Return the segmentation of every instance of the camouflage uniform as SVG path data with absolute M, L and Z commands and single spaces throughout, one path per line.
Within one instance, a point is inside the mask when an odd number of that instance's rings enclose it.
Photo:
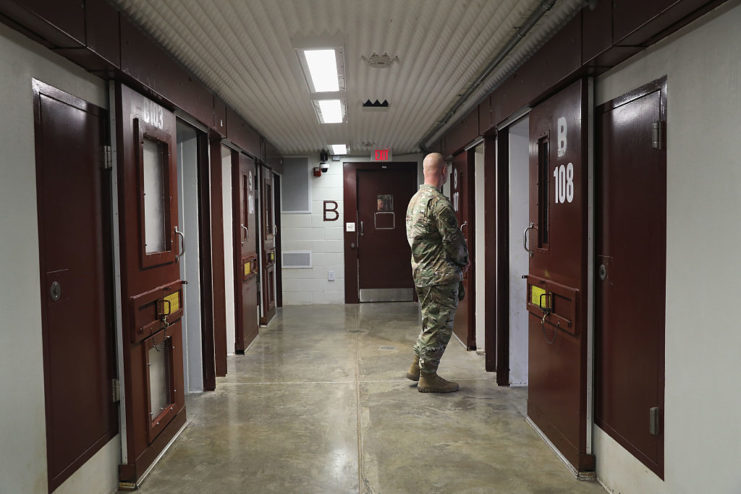
M 430 185 L 422 185 L 419 190 L 411 199 L 407 210 L 406 223 L 407 238 L 412 252 L 411 262 L 416 289 L 420 303 L 422 318 L 422 329 L 414 348 L 419 360 L 421 372 L 428 374 L 436 372 L 443 354 L 452 334 L 454 318 L 458 302 L 459 286 L 462 279 L 462 268 L 468 264 L 468 254 L 464 238 L 458 227 L 457 220 L 451 203 L 437 188 Z

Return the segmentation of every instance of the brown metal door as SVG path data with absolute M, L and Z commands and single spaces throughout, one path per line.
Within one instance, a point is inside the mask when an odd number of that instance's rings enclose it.
M 121 482 L 136 482 L 185 421 L 181 319 L 183 312 L 182 283 L 177 262 L 183 243 L 178 227 L 177 174 L 175 151 L 176 120 L 173 113 L 123 85 L 116 84 L 119 218 L 121 245 L 121 256 L 126 418 L 127 457 L 120 469 Z
M 244 154 L 233 152 L 233 199 L 234 223 L 233 227 L 234 241 L 234 251 L 236 307 L 236 338 L 235 349 L 236 353 L 243 353 L 258 334 L 258 301 L 257 278 L 258 273 L 256 213 L 255 208 L 256 200 L 255 196 L 256 168 L 254 160 Z
M 261 291 L 262 295 L 261 324 L 267 324 L 276 313 L 276 297 L 275 274 L 276 263 L 275 230 L 274 190 L 273 173 L 269 168 L 261 165 L 261 178 L 262 182 L 261 199 L 261 225 L 262 233 L 261 238 L 262 246 L 261 250 L 262 260 L 262 282 Z
M 598 425 L 659 476 L 663 476 L 663 451 L 664 363 L 666 248 L 666 151 L 662 141 L 666 106 L 664 81 L 632 94 L 606 104 L 598 110 L 599 167 L 597 184 L 596 289 L 596 381 L 595 421 Z M 654 420 L 655 431 L 650 428 Z
M 588 255 L 587 248 L 588 186 L 586 81 L 578 81 L 533 109 L 530 114 L 530 221 L 532 226 L 527 233 L 531 252 L 527 288 L 527 308 L 529 312 L 529 364 L 528 415 L 578 471 L 593 471 L 595 458 L 587 452 L 587 276 Z
M 406 236 L 405 222 L 407 206 L 416 189 L 415 184 L 416 179 L 415 170 L 408 168 L 394 169 L 391 164 L 388 168 L 380 168 L 376 170 L 358 170 L 357 175 L 358 282 L 360 302 L 399 301 L 412 301 L 414 288 L 410 263 L 411 253 Z
M 110 247 L 109 195 L 102 171 L 106 118 L 105 110 L 34 80 L 34 99 L 41 281 L 41 300 L 46 412 L 48 482 L 49 492 L 57 487 L 117 433 L 117 408 L 110 397 L 114 375 L 112 293 Z
M 454 331 L 469 351 L 476 349 L 475 332 L 475 289 L 473 257 L 474 238 L 474 207 L 473 200 L 474 184 L 472 180 L 474 173 L 474 160 L 473 151 L 468 152 L 464 151 L 455 156 L 453 160 L 451 174 L 451 199 L 456 215 L 458 223 L 468 246 L 470 265 L 468 270 L 463 275 L 463 285 L 465 292 L 464 298 L 460 301 L 455 316 Z

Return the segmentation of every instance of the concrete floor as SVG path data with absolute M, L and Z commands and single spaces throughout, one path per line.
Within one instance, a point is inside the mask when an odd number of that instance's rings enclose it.
M 440 375 L 460 382 L 461 391 L 447 395 L 417 393 L 415 384 L 403 377 L 412 359 L 412 347 L 418 331 L 417 306 L 411 303 L 379 304 L 286 307 L 268 328 L 261 328 L 260 336 L 244 356 L 229 357 L 227 377 L 217 380 L 217 391 L 187 397 L 187 412 L 191 423 L 140 487 L 142 493 L 361 493 L 365 494 L 416 493 L 592 493 L 605 492 L 597 483 L 577 481 L 525 420 L 526 389 L 496 387 L 493 373 L 485 373 L 483 357 L 467 351 L 454 339 L 442 359 Z

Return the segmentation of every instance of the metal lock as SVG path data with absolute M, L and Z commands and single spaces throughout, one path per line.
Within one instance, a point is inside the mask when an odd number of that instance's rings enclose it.
M 57 281 L 53 281 L 51 284 L 50 289 L 50 295 L 51 299 L 55 302 L 60 300 L 62 292 L 61 288 L 61 284 Z
M 603 264 L 601 264 L 599 268 L 599 276 L 602 281 L 604 281 L 607 277 L 607 269 L 605 265 Z

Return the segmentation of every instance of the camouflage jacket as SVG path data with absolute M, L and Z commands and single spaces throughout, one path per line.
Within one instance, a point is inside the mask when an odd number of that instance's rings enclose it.
M 407 209 L 406 222 L 407 239 L 411 248 L 412 256 L 411 262 L 415 286 L 425 286 L 454 283 L 462 279 L 462 268 L 468 264 L 468 253 L 464 238 L 458 227 L 457 220 L 451 202 L 435 187 L 428 185 L 422 185 L 419 190 L 411 199 Z

